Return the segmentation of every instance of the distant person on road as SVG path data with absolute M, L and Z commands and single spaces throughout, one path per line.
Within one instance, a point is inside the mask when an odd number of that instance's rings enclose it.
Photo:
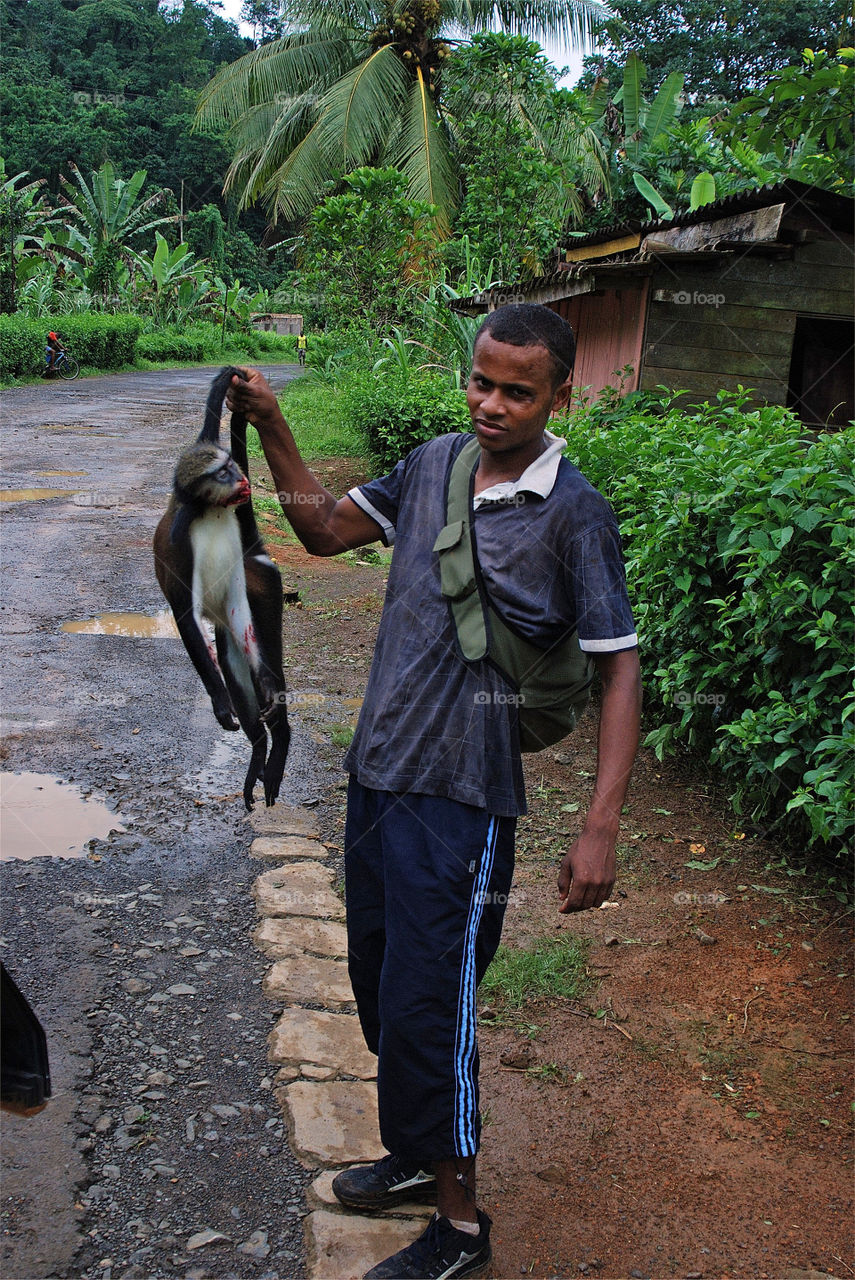
M 65 349 L 57 334 L 51 330 L 47 336 L 45 350 L 45 358 L 46 366 L 44 376 L 49 376 L 54 372 L 57 358 Z
M 503 306 L 487 316 L 476 336 L 467 393 L 473 435 L 443 434 L 417 447 L 386 476 L 356 487 L 340 500 L 324 489 L 302 460 L 274 395 L 260 373 L 250 370 L 248 383 L 234 377 L 226 402 L 256 425 L 284 510 L 308 552 L 326 557 L 382 539 L 394 551 L 376 647 L 359 722 L 343 766 L 349 773 L 345 853 L 349 971 L 365 1040 L 378 1059 L 379 1121 L 387 1157 L 337 1173 L 332 1192 L 348 1208 L 371 1212 L 431 1196 L 438 1210 L 420 1239 L 370 1269 L 363 1280 L 455 1280 L 482 1274 L 490 1262 L 490 1218 L 476 1205 L 476 1160 L 480 1144 L 476 988 L 498 945 L 513 870 L 516 817 L 525 812 L 518 701 L 508 681 L 490 661 L 464 659 L 449 602 L 466 594 L 468 579 L 445 570 L 438 555 L 465 536 L 466 521 L 447 522 L 446 488 L 451 465 L 474 438 L 480 448 L 471 478 L 470 519 L 477 534 L 478 564 L 499 612 L 544 653 L 574 631 L 602 677 L 597 775 L 582 831 L 557 858 L 555 908 L 563 914 L 597 908 L 608 898 L 615 881 L 615 843 L 638 739 L 641 693 L 637 641 L 627 590 L 617 520 L 607 502 L 562 453 L 566 442 L 548 431 L 549 418 L 568 404 L 576 346 L 571 326 L 545 306 Z
M 307 337 L 303 331 L 301 330 L 297 340 L 298 358 L 299 364 L 301 367 L 305 366 L 306 361 L 307 341 Z

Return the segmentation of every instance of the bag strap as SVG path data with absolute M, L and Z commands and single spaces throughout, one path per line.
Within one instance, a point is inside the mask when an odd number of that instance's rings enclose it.
M 463 445 L 451 468 L 446 496 L 446 513 L 447 527 L 461 525 L 461 535 L 453 550 L 463 574 L 476 589 L 463 596 L 449 601 L 459 644 L 464 657 L 467 661 L 479 661 L 488 655 L 489 639 L 485 608 L 480 588 L 480 573 L 475 559 L 471 513 L 471 497 L 474 475 L 480 459 L 480 446 L 474 437 Z

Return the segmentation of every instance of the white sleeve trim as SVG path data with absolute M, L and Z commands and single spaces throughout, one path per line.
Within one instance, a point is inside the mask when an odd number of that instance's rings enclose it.
M 638 638 L 636 633 L 632 633 L 625 636 L 609 639 L 580 639 L 580 648 L 583 652 L 596 653 L 613 652 L 625 650 L 638 646 Z
M 387 546 L 394 544 L 396 529 L 369 501 L 358 487 L 353 487 L 347 494 L 362 510 L 380 526 Z

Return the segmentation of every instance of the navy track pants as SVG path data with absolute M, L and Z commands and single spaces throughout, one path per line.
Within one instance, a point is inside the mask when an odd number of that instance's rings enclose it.
M 474 807 L 441 797 L 383 792 L 365 788 L 352 777 L 349 783 L 345 854 L 349 973 L 367 1046 L 378 1055 L 378 1102 L 381 1137 L 388 1151 L 408 1161 L 426 1162 L 476 1154 L 480 1137 L 475 991 L 497 948 L 512 878 L 516 819 L 494 817 Z

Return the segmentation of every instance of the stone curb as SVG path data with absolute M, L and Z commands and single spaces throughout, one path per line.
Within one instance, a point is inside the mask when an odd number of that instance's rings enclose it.
M 414 1240 L 414 1225 L 412 1220 L 382 1216 L 346 1215 L 321 1209 L 313 1212 L 304 1220 L 307 1248 L 307 1273 L 311 1280 L 360 1280 L 370 1266 L 403 1248 Z
M 357 1215 L 340 1207 L 330 1188 L 337 1169 L 348 1164 L 373 1162 L 385 1154 L 378 1128 L 376 1102 L 376 1060 L 363 1043 L 345 963 L 346 937 L 343 906 L 334 889 L 335 872 L 324 862 L 330 852 L 319 839 L 318 819 L 307 809 L 277 807 L 250 815 L 250 825 L 258 834 L 249 851 L 254 858 L 279 863 L 259 875 L 251 888 L 260 919 L 252 940 L 271 962 L 262 984 L 263 993 L 286 1007 L 268 1039 L 268 1060 L 278 1066 L 273 1093 L 283 1110 L 294 1154 L 308 1168 L 321 1170 L 306 1194 L 311 1211 L 304 1220 L 308 1280 L 358 1280 L 372 1265 L 409 1244 L 433 1210 L 429 1205 L 404 1206 L 392 1216 Z
M 315 839 L 305 837 L 301 835 L 276 835 L 258 837 L 250 845 L 250 856 L 259 859 L 314 859 L 321 856 L 319 842 Z

